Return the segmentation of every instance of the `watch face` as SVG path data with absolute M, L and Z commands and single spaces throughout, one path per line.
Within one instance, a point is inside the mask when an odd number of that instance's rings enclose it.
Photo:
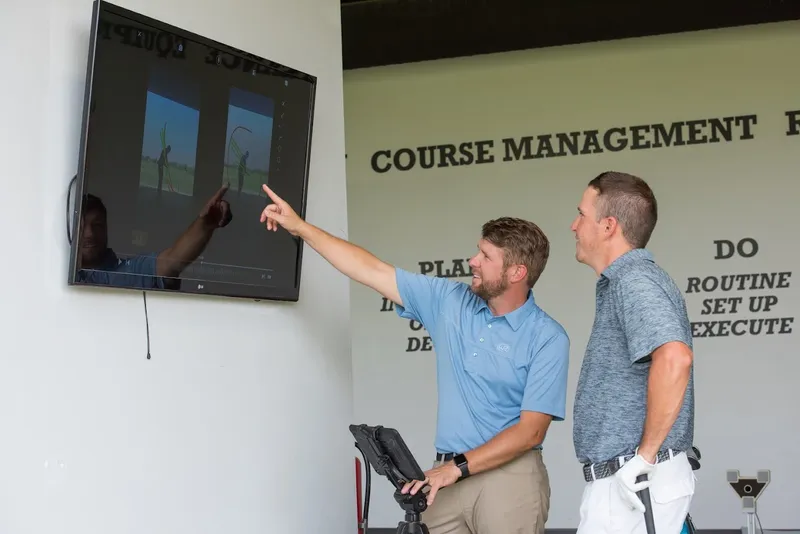
M 454 463 L 458 466 L 461 471 L 463 477 L 469 476 L 468 463 L 466 458 L 462 453 L 454 457 Z

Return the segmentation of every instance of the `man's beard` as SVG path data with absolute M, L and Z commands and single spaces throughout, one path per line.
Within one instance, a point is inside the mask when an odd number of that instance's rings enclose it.
M 508 280 L 506 274 L 504 273 L 500 280 L 495 280 L 490 282 L 481 278 L 479 286 L 476 288 L 472 288 L 473 292 L 479 297 L 488 302 L 488 301 L 501 295 L 508 289 Z

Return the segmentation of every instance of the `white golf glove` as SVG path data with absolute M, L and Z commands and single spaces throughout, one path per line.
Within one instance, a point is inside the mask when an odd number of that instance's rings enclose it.
M 637 482 L 637 477 L 643 474 L 649 474 L 655 470 L 655 464 L 651 464 L 645 460 L 642 456 L 638 454 L 623 465 L 615 474 L 618 483 L 618 487 L 623 500 L 629 503 L 633 509 L 644 513 L 645 507 L 637 492 L 649 487 L 650 483 L 649 476 L 647 481 Z

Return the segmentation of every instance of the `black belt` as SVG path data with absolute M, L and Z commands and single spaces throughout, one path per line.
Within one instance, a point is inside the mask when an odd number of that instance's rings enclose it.
M 627 455 L 621 456 L 605 462 L 600 462 L 592 464 L 584 464 L 583 469 L 584 477 L 587 482 L 608 477 L 613 475 L 626 463 L 636 456 L 632 453 Z M 663 462 L 675 456 L 679 452 L 669 449 L 658 452 L 655 463 Z
M 453 457 L 457 455 L 459 453 L 438 453 L 437 451 L 436 456 L 436 461 L 439 462 L 447 462 L 453 459 Z M 530 450 L 541 450 L 541 446 L 537 446 Z

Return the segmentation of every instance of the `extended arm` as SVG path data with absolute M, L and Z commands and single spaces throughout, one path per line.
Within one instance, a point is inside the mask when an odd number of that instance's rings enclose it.
M 231 221 L 232 216 L 228 202 L 222 199 L 228 190 L 228 185 L 224 185 L 209 199 L 197 218 L 183 233 L 172 246 L 160 253 L 157 258 L 156 274 L 162 277 L 177 278 L 188 265 L 195 261 L 205 248 L 216 230 L 227 225 Z
M 183 270 L 199 256 L 208 244 L 217 226 L 216 224 L 210 224 L 202 217 L 197 219 L 188 227 L 172 246 L 160 253 L 157 258 L 156 275 L 163 277 L 179 277 Z
M 388 299 L 401 306 L 403 305 L 397 286 L 395 268 L 391 265 L 381 260 L 363 248 L 330 234 L 319 228 L 306 222 L 301 222 L 296 234 L 335 268 L 353 280 L 373 289 Z
M 643 434 L 638 452 L 651 464 L 655 461 L 657 454 L 676 420 L 679 414 L 689 380 L 693 359 L 692 350 L 683 342 L 668 342 L 655 350 L 652 355 L 652 361 L 649 373 L 646 416 Z
M 396 271 L 394 267 L 381 260 L 361 247 L 334 236 L 300 218 L 290 206 L 266 185 L 262 185 L 263 189 L 273 202 L 263 210 L 260 220 L 265 223 L 268 230 L 276 231 L 279 224 L 291 234 L 300 238 L 311 247 L 335 268 L 351 279 L 373 289 L 396 304 L 402 306 L 401 298 L 396 279 Z

